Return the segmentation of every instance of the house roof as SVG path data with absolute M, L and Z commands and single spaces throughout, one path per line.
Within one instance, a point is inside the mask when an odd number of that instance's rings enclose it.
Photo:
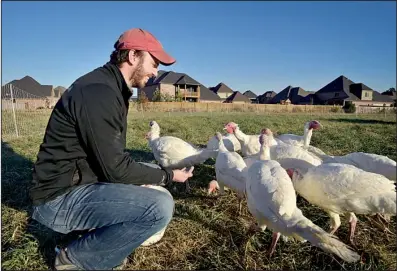
M 374 90 L 362 83 L 354 83 L 350 85 L 350 87 L 354 87 L 361 90 Z
M 31 98 L 29 94 L 33 95 L 37 97 L 43 97 L 52 96 L 53 85 L 42 85 L 30 76 L 26 76 L 20 79 L 16 80 L 14 80 L 5 85 L 11 84 L 20 90 L 25 92 L 27 93 L 20 93 L 20 95 L 24 95 L 25 97 L 23 98 Z
M 217 94 L 210 90 L 206 87 L 204 85 L 200 85 L 200 100 L 213 101 L 220 101 L 222 100 Z
M 240 91 L 236 91 L 228 97 L 226 98 L 225 102 L 235 102 L 239 101 L 244 102 L 251 103 L 251 100 L 247 97 L 239 92 Z
M 186 74 L 185 73 L 181 73 L 170 71 L 165 71 L 161 70 L 160 72 L 159 70 L 157 77 L 154 79 L 148 81 L 147 85 L 164 83 L 162 84 L 171 84 L 175 85 L 176 84 L 181 85 L 179 84 L 185 85 L 183 84 L 190 85 L 199 85 L 201 84 Z
M 232 89 L 222 82 L 218 84 L 218 85 L 214 87 L 210 87 L 209 89 L 218 94 L 219 93 L 233 93 L 234 91 Z
M 263 94 L 263 96 L 269 98 L 267 97 L 271 98 L 269 97 L 274 97 L 277 93 L 273 91 L 268 91 Z
M 260 103 L 266 103 L 270 101 L 277 93 L 273 91 L 268 91 L 258 96 L 257 99 Z
M 297 104 L 303 102 L 307 102 L 307 99 L 303 99 L 309 95 L 314 94 L 314 92 L 304 90 L 304 89 L 300 87 L 296 87 L 288 86 L 287 87 L 274 96 L 272 100 L 271 98 L 271 103 L 279 103 L 282 101 L 280 100 L 285 100 L 289 99 L 293 104 Z
M 200 86 L 200 99 L 208 101 L 221 101 L 221 98 L 216 94 L 203 85 L 199 82 L 195 80 L 188 75 L 184 73 L 179 73 L 177 72 L 160 70 L 156 78 L 152 78 L 148 82 L 145 87 L 140 89 L 146 93 L 151 93 L 157 88 L 160 83 L 167 84 L 181 84 L 196 85 Z
M 243 95 L 251 99 L 253 99 L 257 98 L 258 95 L 257 95 L 250 90 L 248 90 L 244 92 Z
M 395 97 L 387 95 L 383 95 L 379 92 L 374 90 L 373 93 L 373 101 L 386 102 L 394 102 Z
M 282 100 L 287 100 L 289 96 L 290 91 L 292 88 L 293 87 L 289 85 L 278 93 L 271 99 L 271 103 L 278 103 Z
M 341 75 L 317 91 L 317 93 L 324 93 L 331 92 L 342 91 L 346 92 L 346 96 L 350 91 L 349 90 L 350 85 L 355 83 L 343 75 Z
M 343 91 L 345 95 L 335 98 L 329 100 L 342 99 L 349 101 L 360 101 L 362 100 L 350 91 L 350 87 L 355 87 L 361 90 L 372 90 L 373 94 L 372 101 L 379 102 L 391 102 L 394 100 L 390 96 L 388 97 L 379 93 L 366 85 L 362 83 L 356 83 L 342 75 L 337 78 L 316 92 L 317 93 L 323 93 L 332 92 Z

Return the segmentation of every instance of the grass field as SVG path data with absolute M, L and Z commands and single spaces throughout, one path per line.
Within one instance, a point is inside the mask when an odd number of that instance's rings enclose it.
M 172 191 L 176 205 L 175 215 L 161 242 L 150 247 L 136 249 L 129 257 L 129 269 L 136 269 L 266 269 L 371 270 L 393 270 L 397 269 L 396 258 L 396 218 L 393 217 L 389 227 L 393 234 L 386 233 L 373 225 L 363 216 L 357 215 L 356 243 L 363 257 L 363 263 L 347 264 L 306 243 L 284 242 L 280 239 L 275 253 L 271 259 L 264 256 L 271 242 L 271 232 L 249 233 L 248 229 L 253 220 L 244 201 L 242 214 L 238 216 L 238 202 L 236 196 L 229 190 L 226 196 L 219 198 L 206 195 L 207 184 L 215 177 L 214 160 L 204 164 L 195 167 L 194 176 L 190 182 L 193 189 L 191 195 L 184 194 L 183 185 L 179 185 L 177 191 Z M 357 151 L 370 152 L 385 155 L 396 161 L 396 122 L 395 115 L 388 116 L 374 115 L 365 117 L 321 115 L 314 116 L 297 114 L 281 115 L 231 114 L 223 115 L 193 114 L 169 116 L 162 114 L 140 116 L 130 116 L 127 143 L 127 149 L 137 161 L 154 162 L 153 157 L 144 138 L 150 120 L 155 119 L 161 126 L 163 135 L 174 135 L 196 144 L 203 144 L 217 131 L 221 131 L 224 123 L 231 121 L 238 123 L 241 129 L 248 134 L 258 133 L 262 127 L 269 127 L 276 133 L 289 133 L 302 134 L 304 122 L 315 118 L 323 124 L 323 130 L 313 132 L 312 144 L 331 154 L 340 155 Z M 72 239 L 78 237 L 79 233 L 64 235 L 52 232 L 29 218 L 31 210 L 28 198 L 32 167 L 42 139 L 42 133 L 33 133 L 33 135 L 2 141 L 2 265 L 3 270 L 31 269 L 42 270 L 52 268 L 55 244 L 65 245 Z M 298 205 L 306 216 L 319 226 L 328 231 L 328 215 L 299 198 Z M 346 217 L 342 217 L 342 225 L 336 234 L 342 240 L 347 242 L 348 224 Z M 44 130 L 46 122 L 34 124 Z

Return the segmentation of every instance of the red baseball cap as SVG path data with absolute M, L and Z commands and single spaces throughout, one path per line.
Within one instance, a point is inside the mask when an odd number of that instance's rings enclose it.
M 161 63 L 162 65 L 167 66 L 171 65 L 177 61 L 174 58 L 165 52 L 160 42 L 149 32 L 145 30 L 138 28 L 134 28 L 124 32 L 119 38 L 115 45 L 115 49 L 131 49 L 147 51 L 149 53 Z

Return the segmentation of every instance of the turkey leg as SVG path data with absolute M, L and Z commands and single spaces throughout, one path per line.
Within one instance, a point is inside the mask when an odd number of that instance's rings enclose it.
M 267 254 L 270 258 L 273 254 L 275 250 L 276 246 L 277 243 L 280 236 L 280 233 L 273 233 L 272 238 L 272 242 Z

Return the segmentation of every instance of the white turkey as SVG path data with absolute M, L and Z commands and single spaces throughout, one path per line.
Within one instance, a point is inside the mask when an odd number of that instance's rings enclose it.
M 334 163 L 328 163 L 313 167 L 294 169 L 286 169 L 292 180 L 293 185 L 297 193 L 307 200 L 308 202 L 321 208 L 328 213 L 330 219 L 331 229 L 330 233 L 334 234 L 341 224 L 340 215 L 345 214 L 349 214 L 350 231 L 349 241 L 354 245 L 354 235 L 357 219 L 355 214 L 369 215 L 384 214 L 392 216 L 396 215 L 396 192 L 394 183 L 382 175 L 365 171 L 354 166 L 346 164 Z
M 177 137 L 171 136 L 160 136 L 160 127 L 156 121 L 150 121 L 150 131 L 146 135 L 150 147 L 156 160 L 162 167 L 172 169 L 180 169 L 193 166 L 204 162 L 210 158 L 215 158 L 217 154 L 217 151 L 198 148 L 191 144 Z M 191 191 L 187 180 L 185 183 L 187 191 Z
M 242 201 L 244 197 L 245 193 L 245 186 L 244 169 L 247 167 L 243 159 L 239 154 L 235 152 L 231 152 L 227 150 L 223 143 L 222 136 L 219 132 L 215 133 L 219 143 L 219 149 L 215 164 L 216 180 L 211 181 L 209 185 L 208 193 L 211 194 L 214 190 L 219 189 L 220 195 L 224 195 L 224 186 L 228 187 L 233 190 L 236 194 L 239 200 L 239 213 L 241 213 Z
M 322 164 L 322 160 L 318 157 L 312 153 L 306 150 L 301 147 L 296 145 L 292 145 L 281 143 L 281 144 L 270 146 L 267 150 L 270 160 L 280 161 L 286 158 L 293 158 L 303 160 L 312 165 L 315 166 Z M 255 154 L 244 158 L 244 160 L 248 167 L 254 162 L 259 159 L 259 154 Z M 262 131 L 261 136 L 265 136 L 269 138 L 271 143 L 273 139 L 273 134 L 271 130 L 265 127 Z
M 273 254 L 278 240 L 281 234 L 299 241 L 309 241 L 311 244 L 320 248 L 327 252 L 335 254 L 345 261 L 350 262 L 354 262 L 359 261 L 360 256 L 349 248 L 348 246 L 316 225 L 302 214 L 301 210 L 296 205 L 296 194 L 290 179 L 286 171 L 278 162 L 270 160 L 262 160 L 266 156 L 260 156 L 260 160 L 253 163 L 247 170 L 246 183 L 246 191 L 248 207 L 251 213 L 256 219 L 260 228 L 264 231 L 267 227 L 273 231 L 272 242 L 268 252 L 269 256 Z
M 167 227 L 164 227 L 163 229 L 153 235 L 142 243 L 141 246 L 149 246 L 154 244 L 160 241 L 162 238 L 164 234 Z M 155 185 L 143 185 L 141 186 L 145 187 L 158 190 L 159 191 L 166 193 L 171 197 L 172 197 L 171 193 L 166 189 L 163 187 Z
M 241 131 L 238 125 L 239 124 L 233 123 L 235 122 L 230 122 L 226 124 L 224 129 L 230 134 L 234 134 L 236 138 L 237 138 L 241 145 L 241 152 L 244 157 L 247 156 L 253 155 L 258 153 L 260 148 L 259 138 L 259 134 L 257 135 L 247 135 Z M 274 140 L 272 140 L 271 145 L 277 145 L 278 143 Z
M 396 176 L 397 172 L 396 161 L 391 159 L 386 156 L 370 153 L 358 152 L 354 152 L 346 155 L 340 156 L 319 155 L 323 162 L 324 163 L 339 163 L 352 165 L 369 172 L 380 174 L 391 180 L 396 181 Z
M 304 126 L 304 134 L 303 136 L 292 134 L 281 134 L 276 138 L 280 140 L 287 144 L 302 146 L 309 146 L 310 144 L 311 139 L 313 131 L 313 130 L 317 130 L 321 128 L 322 126 L 319 121 L 313 120 L 312 121 L 306 122 Z
M 225 146 L 229 151 L 236 152 L 240 150 L 241 150 L 241 145 L 237 138 L 236 138 L 234 134 L 227 133 L 221 137 Z M 216 136 L 214 136 L 210 138 L 206 145 L 207 149 L 216 150 L 218 150 L 219 144 L 219 142 Z
M 276 137 L 275 140 L 280 141 L 281 141 L 286 144 L 300 146 L 315 154 L 316 155 L 320 154 L 325 155 L 325 153 L 320 149 L 311 145 L 310 144 L 313 132 L 313 130 L 319 130 L 322 126 L 320 122 L 316 120 L 311 120 L 313 121 L 306 122 L 304 126 L 304 132 L 303 136 L 292 134 L 282 134 Z

